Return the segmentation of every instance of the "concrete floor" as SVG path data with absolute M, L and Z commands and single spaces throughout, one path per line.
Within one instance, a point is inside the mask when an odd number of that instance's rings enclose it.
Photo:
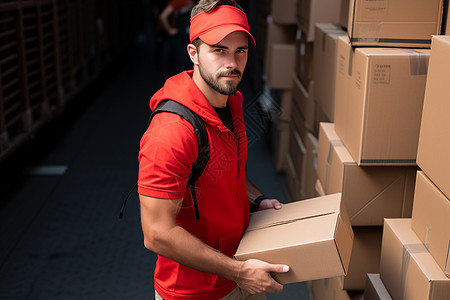
M 154 71 L 154 50 L 146 44 L 138 44 L 134 50 L 120 60 L 102 79 L 71 102 L 65 114 L 38 132 L 36 138 L 19 149 L 0 165 L 1 194 L 0 207 L 0 299 L 56 299 L 61 300 L 78 299 L 153 299 L 153 272 L 156 255 L 144 248 L 140 226 L 137 193 L 133 193 L 128 202 L 124 219 L 118 219 L 118 212 L 124 198 L 137 179 L 137 156 L 140 138 L 145 128 L 149 112 L 148 99 L 163 84 L 165 77 L 164 72 Z M 269 195 L 276 197 L 285 203 L 284 178 L 275 172 L 265 135 L 265 129 L 255 110 L 255 93 L 244 83 L 241 89 L 246 99 L 249 140 L 248 172 L 253 181 Z M 283 293 L 268 295 L 268 299 L 311 299 L 305 283 L 286 285 Z

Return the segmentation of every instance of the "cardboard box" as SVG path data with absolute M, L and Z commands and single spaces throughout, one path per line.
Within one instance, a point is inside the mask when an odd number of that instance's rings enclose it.
M 309 131 L 314 131 L 315 113 L 315 102 L 312 95 L 314 88 L 314 83 L 315 82 L 311 81 L 308 87 L 304 86 L 297 76 L 293 75 L 292 80 L 293 78 L 292 91 L 294 104 L 292 105 L 299 110 L 298 112 L 300 115 L 300 119 L 296 120 L 293 120 L 299 130 L 303 139 L 306 139 L 306 132 Z M 299 128 L 305 126 L 307 130 L 304 132 Z M 305 122 L 302 126 L 297 122 Z
M 349 4 L 350 0 L 341 0 L 339 25 L 340 25 L 342 28 L 347 29 L 348 25 L 349 9 Z
M 278 124 L 277 128 L 278 132 L 278 140 L 276 144 L 277 145 L 274 160 L 275 158 L 275 167 L 277 172 L 282 172 L 286 173 L 288 171 L 288 167 L 287 158 L 289 146 L 290 138 L 290 126 L 288 122 L 281 120 Z
M 317 300 L 364 300 L 364 292 L 360 291 L 352 291 L 342 290 L 340 277 L 332 277 L 334 278 L 321 279 L 308 282 L 309 288 L 312 295 L 312 299 Z
M 318 144 L 318 140 L 315 136 L 310 133 L 307 133 L 307 137 L 305 141 L 306 152 L 305 159 L 305 170 L 304 174 L 303 187 L 304 193 L 306 198 L 311 198 L 316 196 L 315 186 L 317 179 L 317 160 Z
M 341 279 L 338 277 L 331 277 L 333 278 L 328 278 L 310 281 L 309 286 L 312 295 L 312 299 L 317 300 L 322 300 L 335 299 L 336 292 L 342 291 L 341 283 Z M 348 299 L 350 299 L 347 294 Z
M 288 154 L 286 157 L 287 168 L 286 175 L 286 195 L 289 202 L 293 202 L 301 200 L 306 198 L 303 191 L 302 182 L 303 174 L 298 174 L 293 162 L 292 157 Z M 290 144 L 294 143 L 290 141 Z
M 375 274 L 367 274 L 366 284 L 364 292 L 364 300 L 392 300 L 392 299 L 389 293 L 381 280 L 380 276 L 381 275 L 377 273 Z
M 412 229 L 424 244 L 439 266 L 448 277 L 450 277 L 450 201 L 433 183 L 424 172 L 418 172 L 415 191 L 412 219 Z
M 314 24 L 322 22 L 333 23 L 339 23 L 340 14 L 340 10 L 341 0 L 298 0 L 298 7 L 297 11 L 298 19 L 298 25 L 301 30 L 306 33 L 308 43 L 314 41 Z
M 293 105 L 291 119 L 291 125 L 295 127 L 302 139 L 305 139 L 309 130 L 308 128 L 309 126 L 304 116 L 300 110 L 300 108 L 295 104 L 295 100 L 294 98 Z
M 295 44 L 297 31 L 297 26 L 276 24 L 272 22 L 267 24 L 267 33 L 265 49 L 264 71 L 267 75 L 270 71 L 270 63 L 272 55 L 271 54 L 271 46 L 274 44 Z
M 348 295 L 349 295 L 351 300 L 364 300 L 364 291 L 348 291 Z
M 416 171 L 417 167 L 363 166 L 358 166 L 334 130 L 334 123 L 321 123 L 321 129 L 319 135 L 317 170 L 319 180 L 323 186 L 325 194 L 342 193 L 342 199 L 348 211 L 352 225 L 357 226 L 383 225 L 384 218 L 410 217 L 412 210 Z
M 350 290 L 364 290 L 366 283 L 366 273 L 378 273 L 380 261 L 382 236 L 383 226 L 353 226 L 354 237 L 353 248 L 349 266 L 347 276 L 341 277 L 342 281 L 341 289 Z
M 411 229 L 411 219 L 385 219 L 382 244 L 382 248 L 380 264 L 380 277 L 393 299 L 398 300 L 447 300 L 450 294 L 450 279 L 446 277 L 436 262 L 417 236 Z
M 297 25 L 297 17 L 296 13 L 297 5 L 297 0 L 271 0 L 271 8 L 272 18 L 275 23 L 282 24 Z
M 338 134 L 357 163 L 361 165 L 415 165 L 426 80 L 430 49 L 382 48 L 352 48 L 348 42 L 348 38 L 340 36 L 338 43 L 338 61 L 336 77 L 335 116 L 335 129 Z
M 304 186 L 303 183 L 305 179 L 306 157 L 306 148 L 303 140 L 300 136 L 295 127 L 296 126 L 290 126 L 290 138 L 288 156 L 292 163 L 292 170 L 288 175 L 287 182 L 291 197 L 294 201 L 304 199 L 305 195 L 303 190 Z
M 286 121 L 289 122 L 291 119 L 291 113 L 293 102 L 293 95 L 291 90 L 283 90 L 281 96 L 280 118 L 282 121 Z
M 317 23 L 315 26 L 314 67 L 314 99 L 322 108 L 329 121 L 334 122 L 334 109 L 335 87 L 336 76 L 337 46 L 338 37 L 346 35 L 346 31 L 342 30 L 339 26 L 331 23 Z M 346 1 L 342 1 L 343 4 Z
M 320 196 L 324 196 L 326 195 L 322 185 L 319 179 L 316 180 L 315 189 L 316 193 L 316 197 Z
M 314 128 L 312 131 L 315 136 L 317 136 L 319 135 L 320 127 L 320 123 L 325 122 L 329 123 L 330 122 L 331 122 L 327 116 L 326 115 L 321 106 L 317 104 L 318 103 L 314 100 L 315 105 L 314 118 Z
M 353 240 L 353 232 L 339 193 L 326 196 L 285 204 L 281 210 L 267 210 L 255 212 L 251 215 L 249 225 L 241 240 L 235 256 L 237 260 L 258 259 L 272 263 L 290 265 L 290 272 L 281 274 L 273 274 L 274 278 L 282 284 L 334 277 L 347 274 Z
M 348 24 L 348 33 L 353 46 L 381 46 L 398 47 L 429 48 L 431 43 L 431 36 L 440 33 L 443 4 L 443 0 L 398 0 L 394 1 L 382 0 L 377 1 L 357 0 L 350 0 L 350 4 Z
M 270 88 L 275 89 L 292 89 L 292 74 L 294 74 L 294 67 L 296 59 L 295 54 L 296 48 L 294 44 L 272 44 L 270 48 L 270 56 L 269 69 L 267 79 L 267 84 Z
M 304 86 L 308 86 L 313 79 L 314 69 L 314 57 L 313 59 L 314 53 L 314 42 L 307 41 L 306 36 L 300 29 L 297 32 L 296 46 L 297 50 L 297 56 L 296 67 L 295 71 L 300 80 Z
M 450 59 L 449 55 L 450 47 L 450 36 L 434 36 L 433 39 L 430 59 L 429 72 L 427 79 L 421 124 L 417 158 L 417 163 L 424 172 L 445 195 L 450 199 L 450 182 L 449 178 L 450 160 L 448 154 L 450 147 L 450 139 L 447 138 L 450 131 L 450 119 L 447 114 L 450 110 L 450 103 L 448 95 L 450 72 Z
M 331 299 L 336 300 L 336 299 L 345 300 L 352 300 L 346 291 L 342 290 L 341 285 L 341 281 L 339 277 L 332 277 L 334 278 L 329 278 L 311 281 L 310 284 L 310 290 L 312 295 L 312 299 L 317 300 L 327 300 Z

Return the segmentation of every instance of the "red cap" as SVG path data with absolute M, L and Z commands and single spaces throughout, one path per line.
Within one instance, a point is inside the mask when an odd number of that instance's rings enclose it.
M 216 45 L 228 35 L 234 32 L 239 31 L 247 33 L 252 44 L 257 45 L 253 37 L 250 33 L 249 27 L 246 15 L 243 11 L 236 7 L 225 5 L 215 7 L 212 11 L 206 13 L 203 11 L 198 14 L 191 19 L 190 34 L 190 42 L 199 37 L 204 43 L 211 45 Z

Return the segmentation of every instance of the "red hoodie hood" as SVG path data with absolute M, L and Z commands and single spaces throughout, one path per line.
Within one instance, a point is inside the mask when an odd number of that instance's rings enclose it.
M 169 99 L 173 100 L 187 107 L 199 115 L 203 119 L 205 123 L 218 127 L 222 130 L 227 130 L 220 120 L 211 105 L 192 79 L 193 71 L 185 71 L 168 79 L 167 80 L 162 88 L 156 92 L 150 100 L 149 106 L 152 111 L 156 108 L 159 103 L 164 100 Z M 228 101 L 232 112 L 237 110 L 242 109 L 242 94 L 238 91 L 237 93 L 229 96 Z

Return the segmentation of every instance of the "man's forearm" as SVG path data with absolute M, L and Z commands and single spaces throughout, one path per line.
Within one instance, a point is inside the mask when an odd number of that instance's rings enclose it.
M 164 241 L 160 240 L 158 253 L 179 263 L 203 272 L 215 274 L 236 282 L 241 287 L 253 294 L 265 292 L 282 292 L 283 286 L 274 280 L 270 274 L 273 272 L 288 272 L 290 267 L 283 265 L 277 265 L 271 264 L 258 260 L 251 259 L 246 261 L 237 261 L 210 247 L 182 228 L 177 226 L 169 231 Z
M 203 272 L 215 274 L 231 280 L 236 280 L 238 275 L 240 266 L 242 263 L 222 253 L 206 244 L 180 226 L 175 226 L 165 234 L 153 242 L 155 243 L 151 250 L 162 256 L 166 257 L 184 265 Z

